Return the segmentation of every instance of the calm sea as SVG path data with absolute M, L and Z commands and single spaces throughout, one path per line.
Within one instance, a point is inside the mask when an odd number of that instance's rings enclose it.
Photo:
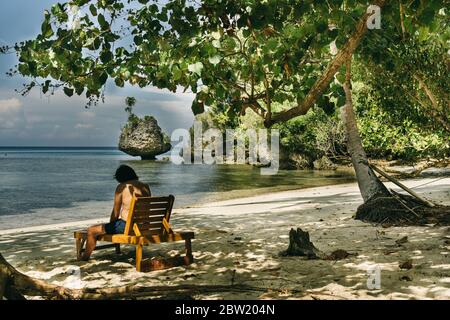
M 150 184 L 153 195 L 175 195 L 176 199 L 175 207 L 194 205 L 202 202 L 241 195 L 261 192 L 269 192 L 286 189 L 317 186 L 355 181 L 351 172 L 315 171 L 281 171 L 275 176 L 260 176 L 260 169 L 243 165 L 222 165 L 218 166 L 198 165 L 175 165 L 169 162 L 157 161 L 141 161 L 125 154 L 114 148 L 92 148 L 60 147 L 44 148 L 0 147 L 0 230 L 4 229 L 105 217 L 111 212 L 113 195 L 116 185 L 113 175 L 119 164 L 128 164 L 135 169 L 141 180 Z

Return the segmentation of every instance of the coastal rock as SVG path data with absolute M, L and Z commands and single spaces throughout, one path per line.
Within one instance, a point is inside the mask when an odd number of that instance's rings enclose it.
M 120 150 L 132 156 L 140 156 L 144 160 L 154 160 L 156 156 L 165 153 L 171 149 L 170 139 L 159 127 L 155 118 L 151 116 L 146 116 L 142 119 L 135 116 L 130 118 L 122 130 L 119 141 L 119 150 Z
M 337 168 L 337 167 L 328 157 L 324 156 L 322 158 L 318 159 L 313 162 L 314 169 L 319 170 L 336 170 Z
M 279 161 L 280 165 L 280 169 L 289 170 L 295 170 L 310 169 L 312 165 L 312 161 L 306 156 L 300 153 L 289 150 L 280 145 L 280 157 Z

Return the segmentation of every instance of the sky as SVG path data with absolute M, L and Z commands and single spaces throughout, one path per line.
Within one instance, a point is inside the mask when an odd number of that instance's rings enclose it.
M 191 103 L 194 98 L 192 94 L 174 93 L 152 87 L 143 88 L 127 86 L 123 88 L 116 87 L 112 80 L 108 80 L 106 87 L 106 96 L 105 103 L 101 103 L 86 110 L 86 98 L 76 96 L 66 97 L 60 89 L 52 96 L 42 95 L 37 88 L 24 98 L 13 90 L 21 88 L 23 83 L 29 83 L 31 79 L 26 79 L 19 76 L 8 77 L 5 73 L 17 63 L 17 58 L 15 54 L 0 55 L 0 146 L 117 146 L 121 127 L 125 124 L 127 116 L 124 110 L 125 106 L 125 97 L 132 96 L 138 100 L 133 110 L 139 116 L 150 115 L 154 116 L 163 130 L 170 136 L 171 132 L 178 128 L 189 128 L 193 122 Z M 20 41 L 34 38 L 39 33 L 45 9 L 49 9 L 58 0 L 0 0 L 0 45 L 10 45 Z

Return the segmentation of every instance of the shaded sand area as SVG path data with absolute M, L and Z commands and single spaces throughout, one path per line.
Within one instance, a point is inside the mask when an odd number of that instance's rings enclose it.
M 191 208 L 176 209 L 171 221 L 174 229 L 195 231 L 196 235 L 193 245 L 195 263 L 187 267 L 180 267 L 148 273 L 135 272 L 133 247 L 123 246 L 122 254 L 116 255 L 113 249 L 95 252 L 91 261 L 87 263 L 76 261 L 72 232 L 99 221 L 95 220 L 14 230 L 1 230 L 0 251 L 10 263 L 26 274 L 70 287 L 110 287 L 132 284 L 146 285 L 207 284 L 245 284 L 266 289 L 259 292 L 220 293 L 194 296 L 194 298 L 235 299 L 450 299 L 450 226 L 397 227 L 385 228 L 357 221 L 352 218 L 358 205 L 362 202 L 356 183 L 340 185 L 280 192 L 212 203 Z M 308 260 L 298 257 L 280 257 L 277 253 L 287 248 L 289 229 L 299 227 L 309 232 L 313 243 L 322 251 L 329 253 L 337 249 L 343 249 L 354 255 L 340 261 Z M 404 181 L 407 186 L 435 202 L 450 205 L 450 178 L 430 178 Z M 144 257 L 173 256 L 183 252 L 184 242 L 151 246 L 144 249 Z M 369 290 L 367 286 L 368 271 L 377 266 L 381 269 L 381 288 Z M 412 269 L 399 269 L 399 264 L 412 260 Z M 406 235 L 408 241 L 401 243 L 395 242 Z M 77 269 L 81 271 L 81 282 L 77 276 Z M 393 190 L 399 190 L 388 183 Z

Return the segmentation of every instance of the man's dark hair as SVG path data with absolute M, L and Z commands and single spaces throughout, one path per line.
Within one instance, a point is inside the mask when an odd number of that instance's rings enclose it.
M 120 166 L 119 166 L 115 173 L 114 177 L 119 183 L 123 183 L 127 181 L 133 180 L 137 180 L 139 179 L 134 170 L 130 167 L 126 165 L 122 165 Z

